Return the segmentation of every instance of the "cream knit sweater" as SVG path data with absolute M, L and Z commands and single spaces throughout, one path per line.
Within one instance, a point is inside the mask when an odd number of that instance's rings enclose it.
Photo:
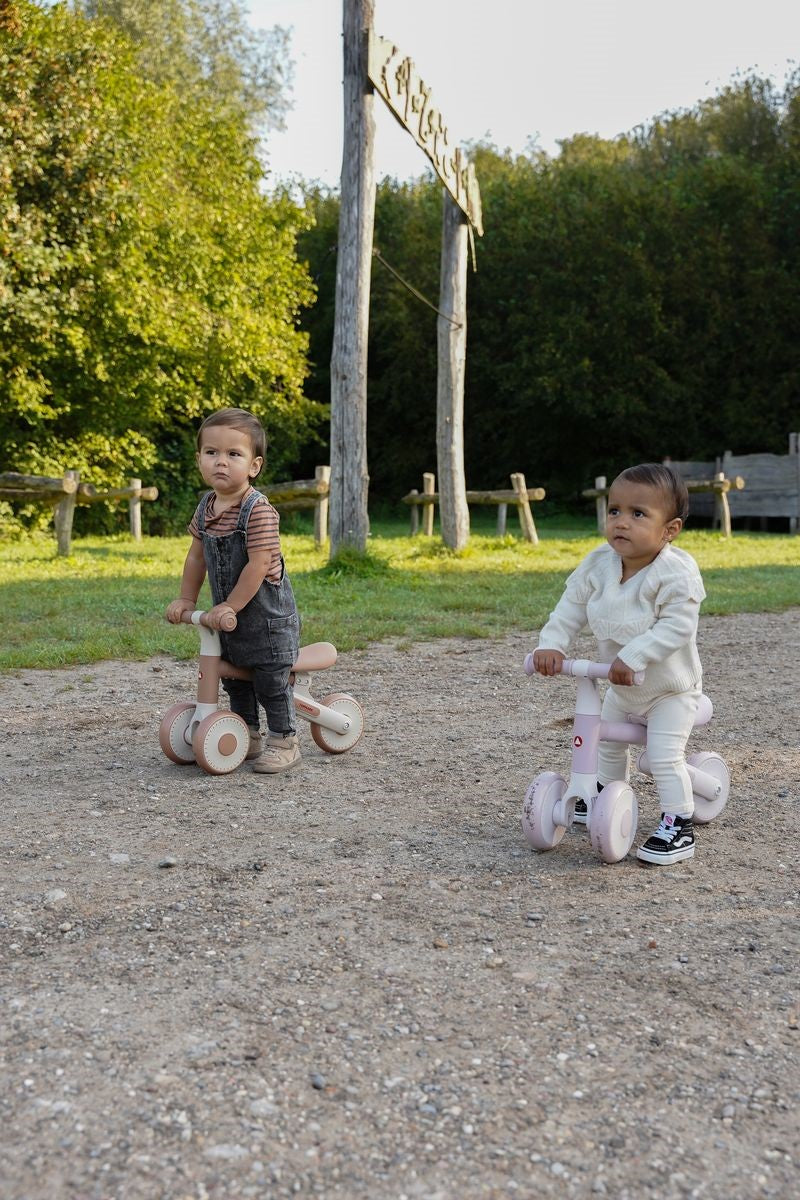
M 573 640 L 587 625 L 598 641 L 598 660 L 611 663 L 617 656 L 635 671 L 646 671 L 644 684 L 618 690 L 638 704 L 666 693 L 681 692 L 701 686 L 702 670 L 696 646 L 696 637 L 700 605 L 705 593 L 700 572 L 692 556 L 667 544 L 652 563 L 621 583 L 622 561 L 607 543 L 590 552 L 566 581 L 564 594 L 539 635 L 539 649 L 554 649 L 567 654 Z

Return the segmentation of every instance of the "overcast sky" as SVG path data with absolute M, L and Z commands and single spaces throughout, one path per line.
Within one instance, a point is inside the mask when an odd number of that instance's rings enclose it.
M 688 108 L 726 85 L 735 74 L 756 70 L 781 84 L 800 59 L 800 0 L 674 0 L 668 4 L 634 0 L 399 0 L 375 0 L 375 29 L 413 59 L 456 142 L 490 138 L 499 148 L 522 152 L 532 138 L 546 151 L 556 154 L 558 141 L 583 131 L 611 138 L 668 110 Z M 272 172 L 281 179 L 297 175 L 337 186 L 342 166 L 342 0 L 249 0 L 250 19 L 256 28 L 291 27 L 295 65 L 294 104 L 286 133 L 270 136 L 268 150 Z M 404 179 L 421 174 L 427 167 L 426 157 L 380 102 L 376 103 L 378 174 Z

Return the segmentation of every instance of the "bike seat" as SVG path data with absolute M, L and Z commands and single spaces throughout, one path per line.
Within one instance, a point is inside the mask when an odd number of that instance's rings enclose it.
M 295 673 L 319 671 L 330 667 L 335 664 L 337 657 L 337 650 L 333 644 L 326 642 L 318 642 L 301 647 L 297 658 L 291 670 Z

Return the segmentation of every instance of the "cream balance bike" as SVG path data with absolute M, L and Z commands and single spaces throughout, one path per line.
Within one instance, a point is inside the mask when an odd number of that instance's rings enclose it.
M 222 678 L 251 679 L 251 672 L 222 660 L 219 634 L 204 622 L 205 612 L 184 613 L 183 622 L 197 626 L 200 636 L 200 650 L 197 701 L 173 704 L 162 719 L 159 730 L 160 747 L 167 758 L 179 765 L 197 764 L 208 773 L 218 775 L 232 772 L 242 764 L 248 752 L 250 734 L 246 722 L 235 713 L 219 707 L 219 685 Z M 346 692 L 331 692 L 320 702 L 310 694 L 312 674 L 332 667 L 338 658 L 336 648 L 329 642 L 318 642 L 302 647 L 291 673 L 296 714 L 310 723 L 312 738 L 321 749 L 330 754 L 340 754 L 353 748 L 361 737 L 364 727 L 364 714 L 358 702 Z M 223 626 L 227 633 L 236 628 L 236 617 L 232 612 Z

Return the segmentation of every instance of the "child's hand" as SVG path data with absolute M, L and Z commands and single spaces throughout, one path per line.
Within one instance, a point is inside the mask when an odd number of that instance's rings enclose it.
M 230 617 L 234 617 L 234 628 L 235 626 L 236 612 L 228 603 L 222 603 L 213 607 L 206 613 L 205 622 L 208 626 L 216 630 L 230 630 Z
M 565 659 L 565 655 L 556 650 L 537 649 L 534 653 L 533 658 L 535 670 L 539 673 L 546 676 L 552 676 L 560 673 L 561 667 Z
M 632 686 L 635 682 L 634 677 L 635 673 L 634 670 L 617 657 L 612 664 L 608 676 L 610 683 L 620 686 Z
M 194 611 L 194 605 L 183 598 L 178 598 L 170 603 L 165 612 L 167 621 L 171 623 L 177 624 L 181 623 L 183 614 Z

